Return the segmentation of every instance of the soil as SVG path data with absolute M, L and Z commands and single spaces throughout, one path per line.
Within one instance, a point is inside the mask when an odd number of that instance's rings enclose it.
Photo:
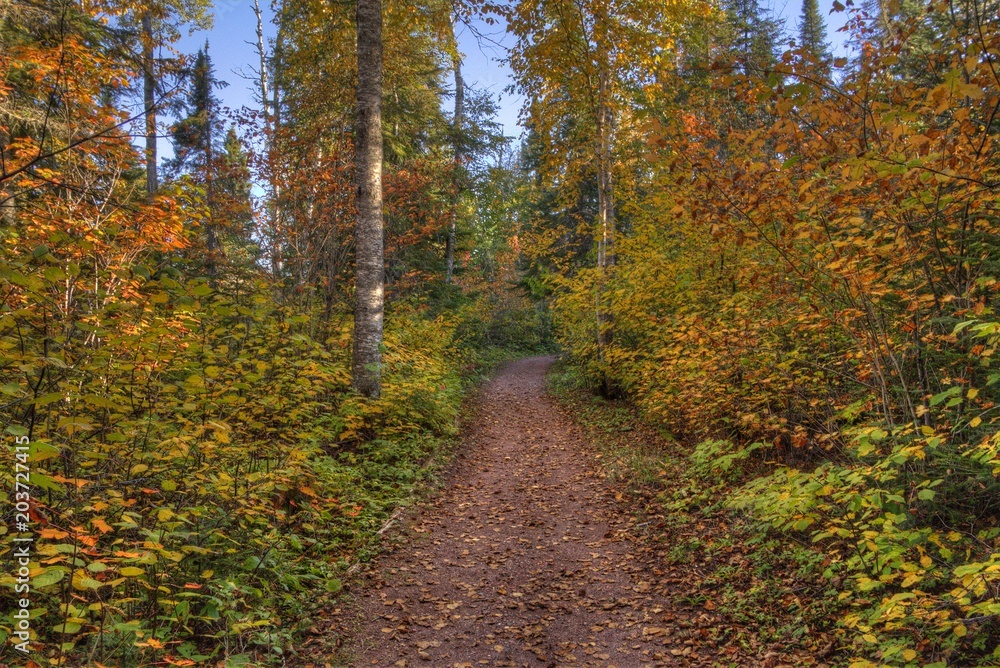
M 660 572 L 635 530 L 631 510 L 601 476 L 583 433 L 545 392 L 545 374 L 553 358 L 532 358 L 510 364 L 482 391 L 474 425 L 470 425 L 442 492 L 413 517 L 391 549 L 370 565 L 353 612 L 359 625 L 344 650 L 349 666 L 611 666 L 716 665 L 747 665 L 734 656 L 722 657 L 715 643 L 703 643 L 708 615 L 676 605 L 661 585 Z

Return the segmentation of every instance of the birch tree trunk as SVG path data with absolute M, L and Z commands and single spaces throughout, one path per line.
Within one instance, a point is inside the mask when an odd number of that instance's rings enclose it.
M 462 135 L 464 119 L 464 82 L 461 72 L 461 59 L 456 55 L 454 62 L 455 104 L 453 126 L 454 174 L 454 201 L 450 220 L 446 245 L 446 283 L 452 283 L 454 270 L 454 257 L 455 253 L 457 220 L 463 186 L 464 152 Z
M 282 241 L 279 235 L 279 204 L 280 190 L 275 173 L 275 154 L 278 123 L 276 110 L 278 95 L 276 80 L 272 99 L 271 94 L 269 65 L 264 34 L 264 25 L 262 11 L 258 0 L 254 0 L 253 6 L 256 22 L 257 49 L 259 61 L 258 84 L 264 123 L 266 172 L 270 189 L 267 208 L 267 227 L 271 243 L 270 255 L 272 275 L 278 279 L 283 269 L 281 250 Z
M 284 269 L 284 253 L 285 233 L 283 227 L 283 206 L 282 202 L 283 192 L 281 183 L 277 173 L 277 158 L 279 154 L 277 146 L 281 123 L 282 62 L 285 26 L 284 20 L 279 13 L 277 30 L 272 61 L 272 97 L 271 108 L 273 117 L 271 125 L 272 133 L 268 154 L 268 166 L 273 192 L 272 201 L 273 207 L 272 230 L 272 265 L 274 275 L 279 278 Z
M 596 127 L 598 144 L 597 157 L 597 186 L 600 233 L 597 262 L 600 273 L 600 280 L 597 309 L 598 349 L 603 362 L 605 347 L 611 344 L 613 339 L 613 316 L 605 307 L 605 289 L 608 270 L 615 265 L 615 217 L 612 184 L 612 143 L 611 136 L 613 119 L 607 103 L 607 90 L 606 77 L 602 71 L 600 77 L 598 107 L 596 111 Z
M 358 67 L 356 127 L 355 131 L 356 193 L 357 218 L 355 236 L 357 262 L 352 384 L 357 391 L 370 398 L 378 398 L 381 390 L 381 347 L 383 335 L 384 281 L 383 219 L 382 210 L 382 157 L 383 153 L 381 114 L 382 79 L 382 29 L 381 0 L 357 0 L 357 55 Z
M 154 39 L 151 16 L 147 13 L 142 16 L 143 82 L 145 125 L 145 139 L 146 183 L 147 195 L 151 197 L 158 190 L 157 152 L 156 102 L 155 98 L 156 82 L 154 68 Z
M 262 110 L 265 128 L 266 141 L 270 144 L 272 136 L 268 71 L 267 54 L 264 36 L 263 18 L 259 0 L 254 0 L 253 8 L 256 21 L 256 48 L 258 52 L 259 64 L 258 79 L 259 93 L 261 97 Z

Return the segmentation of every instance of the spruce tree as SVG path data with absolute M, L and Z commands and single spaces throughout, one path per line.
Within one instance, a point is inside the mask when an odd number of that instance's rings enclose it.
M 729 46 L 733 59 L 745 73 L 758 73 L 773 66 L 776 61 L 777 44 L 780 34 L 780 25 L 760 5 L 759 0 L 726 0 L 725 5 L 730 33 Z
M 218 123 L 219 102 L 214 93 L 215 88 L 226 85 L 216 81 L 207 43 L 198 53 L 190 74 L 190 86 L 184 108 L 187 115 L 174 125 L 171 132 L 175 155 L 168 165 L 173 174 L 188 173 L 205 186 L 209 217 L 204 226 L 206 234 L 206 269 L 209 274 L 215 274 L 217 252 L 220 248 L 217 225 L 214 219 L 216 210 L 215 194 L 216 148 L 215 129 Z
M 193 173 L 201 179 L 208 180 L 210 167 L 219 102 L 213 90 L 221 85 L 215 78 L 214 71 L 206 42 L 205 47 L 198 51 L 193 66 L 189 72 L 189 88 L 181 110 L 184 115 L 171 129 L 170 133 L 174 151 L 174 158 L 168 162 L 170 170 L 174 175 L 185 172 Z
M 826 24 L 819 10 L 818 0 L 803 0 L 799 26 L 799 31 L 801 46 L 816 62 L 826 64 L 831 58 L 830 48 L 827 38 Z
M 253 224 L 252 181 L 249 163 L 249 157 L 234 127 L 230 127 L 226 135 L 215 167 L 216 175 L 214 182 L 214 204 L 213 218 L 220 221 L 238 242 L 246 246 L 253 243 Z
M 147 0 L 140 3 L 130 3 L 135 6 L 121 19 L 121 26 L 139 48 L 135 56 L 138 63 L 137 73 L 141 78 L 146 167 L 146 191 L 151 197 L 159 187 L 157 135 L 157 118 L 164 105 L 163 95 L 164 91 L 163 78 L 176 75 L 177 59 L 170 57 L 164 58 L 159 52 L 182 37 L 182 27 L 208 29 L 213 25 L 212 4 L 211 0 Z

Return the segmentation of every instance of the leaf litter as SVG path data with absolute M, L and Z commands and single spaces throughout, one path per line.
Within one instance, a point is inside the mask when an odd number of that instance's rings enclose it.
M 675 572 L 648 531 L 638 531 L 634 506 L 600 474 L 584 432 L 545 391 L 545 373 L 553 358 L 533 358 L 509 364 L 481 393 L 475 421 L 468 429 L 442 492 L 418 509 L 384 554 L 366 567 L 356 599 L 343 614 L 338 608 L 329 634 L 346 636 L 340 660 L 352 666 L 446 666 L 452 668 L 480 666 L 598 666 L 619 668 L 645 666 L 780 666 L 825 664 L 801 654 L 794 655 L 755 642 L 753 629 L 738 628 L 708 600 L 697 606 L 679 602 L 699 586 L 697 565 Z

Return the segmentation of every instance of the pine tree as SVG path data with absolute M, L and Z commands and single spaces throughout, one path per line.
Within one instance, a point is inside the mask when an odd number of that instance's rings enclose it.
M 199 51 L 189 75 L 190 85 L 186 99 L 183 104 L 182 111 L 185 115 L 171 129 L 170 133 L 174 149 L 174 157 L 169 163 L 170 170 L 175 176 L 184 172 L 190 172 L 207 181 L 210 168 L 213 145 L 213 132 L 216 124 L 219 101 L 214 94 L 214 89 L 221 86 L 216 79 L 207 44 Z
M 147 193 L 151 196 L 159 187 L 157 133 L 157 116 L 163 105 L 163 78 L 175 73 L 176 59 L 159 57 L 156 52 L 162 47 L 177 41 L 181 36 L 181 27 L 208 29 L 213 23 L 211 0 L 149 0 L 137 4 L 130 14 L 124 17 L 122 24 L 133 36 L 140 49 L 136 56 L 140 66 L 138 70 L 142 80 L 142 102 L 143 106 Z
M 803 0 L 799 26 L 799 31 L 801 46 L 817 63 L 826 63 L 831 59 L 830 46 L 827 40 L 826 24 L 819 11 L 818 0 Z
M 215 144 L 214 131 L 218 121 L 219 102 L 214 93 L 214 89 L 223 85 L 215 77 L 207 43 L 198 53 L 190 75 L 190 86 L 184 109 L 188 114 L 171 128 L 175 157 L 167 163 L 174 174 L 188 173 L 205 186 L 210 220 L 205 223 L 207 256 L 206 267 L 209 274 L 214 274 L 219 241 L 216 223 L 213 219 L 215 211 Z
M 731 34 L 729 40 L 733 57 L 745 73 L 758 73 L 773 66 L 776 61 L 777 44 L 780 33 L 780 24 L 762 9 L 758 0 L 727 0 L 725 4 Z
M 214 196 L 212 217 L 224 225 L 237 242 L 245 246 L 252 244 L 253 230 L 253 209 L 251 193 L 252 189 L 248 155 L 234 127 L 230 127 L 224 140 L 216 167 L 217 174 L 214 180 Z

